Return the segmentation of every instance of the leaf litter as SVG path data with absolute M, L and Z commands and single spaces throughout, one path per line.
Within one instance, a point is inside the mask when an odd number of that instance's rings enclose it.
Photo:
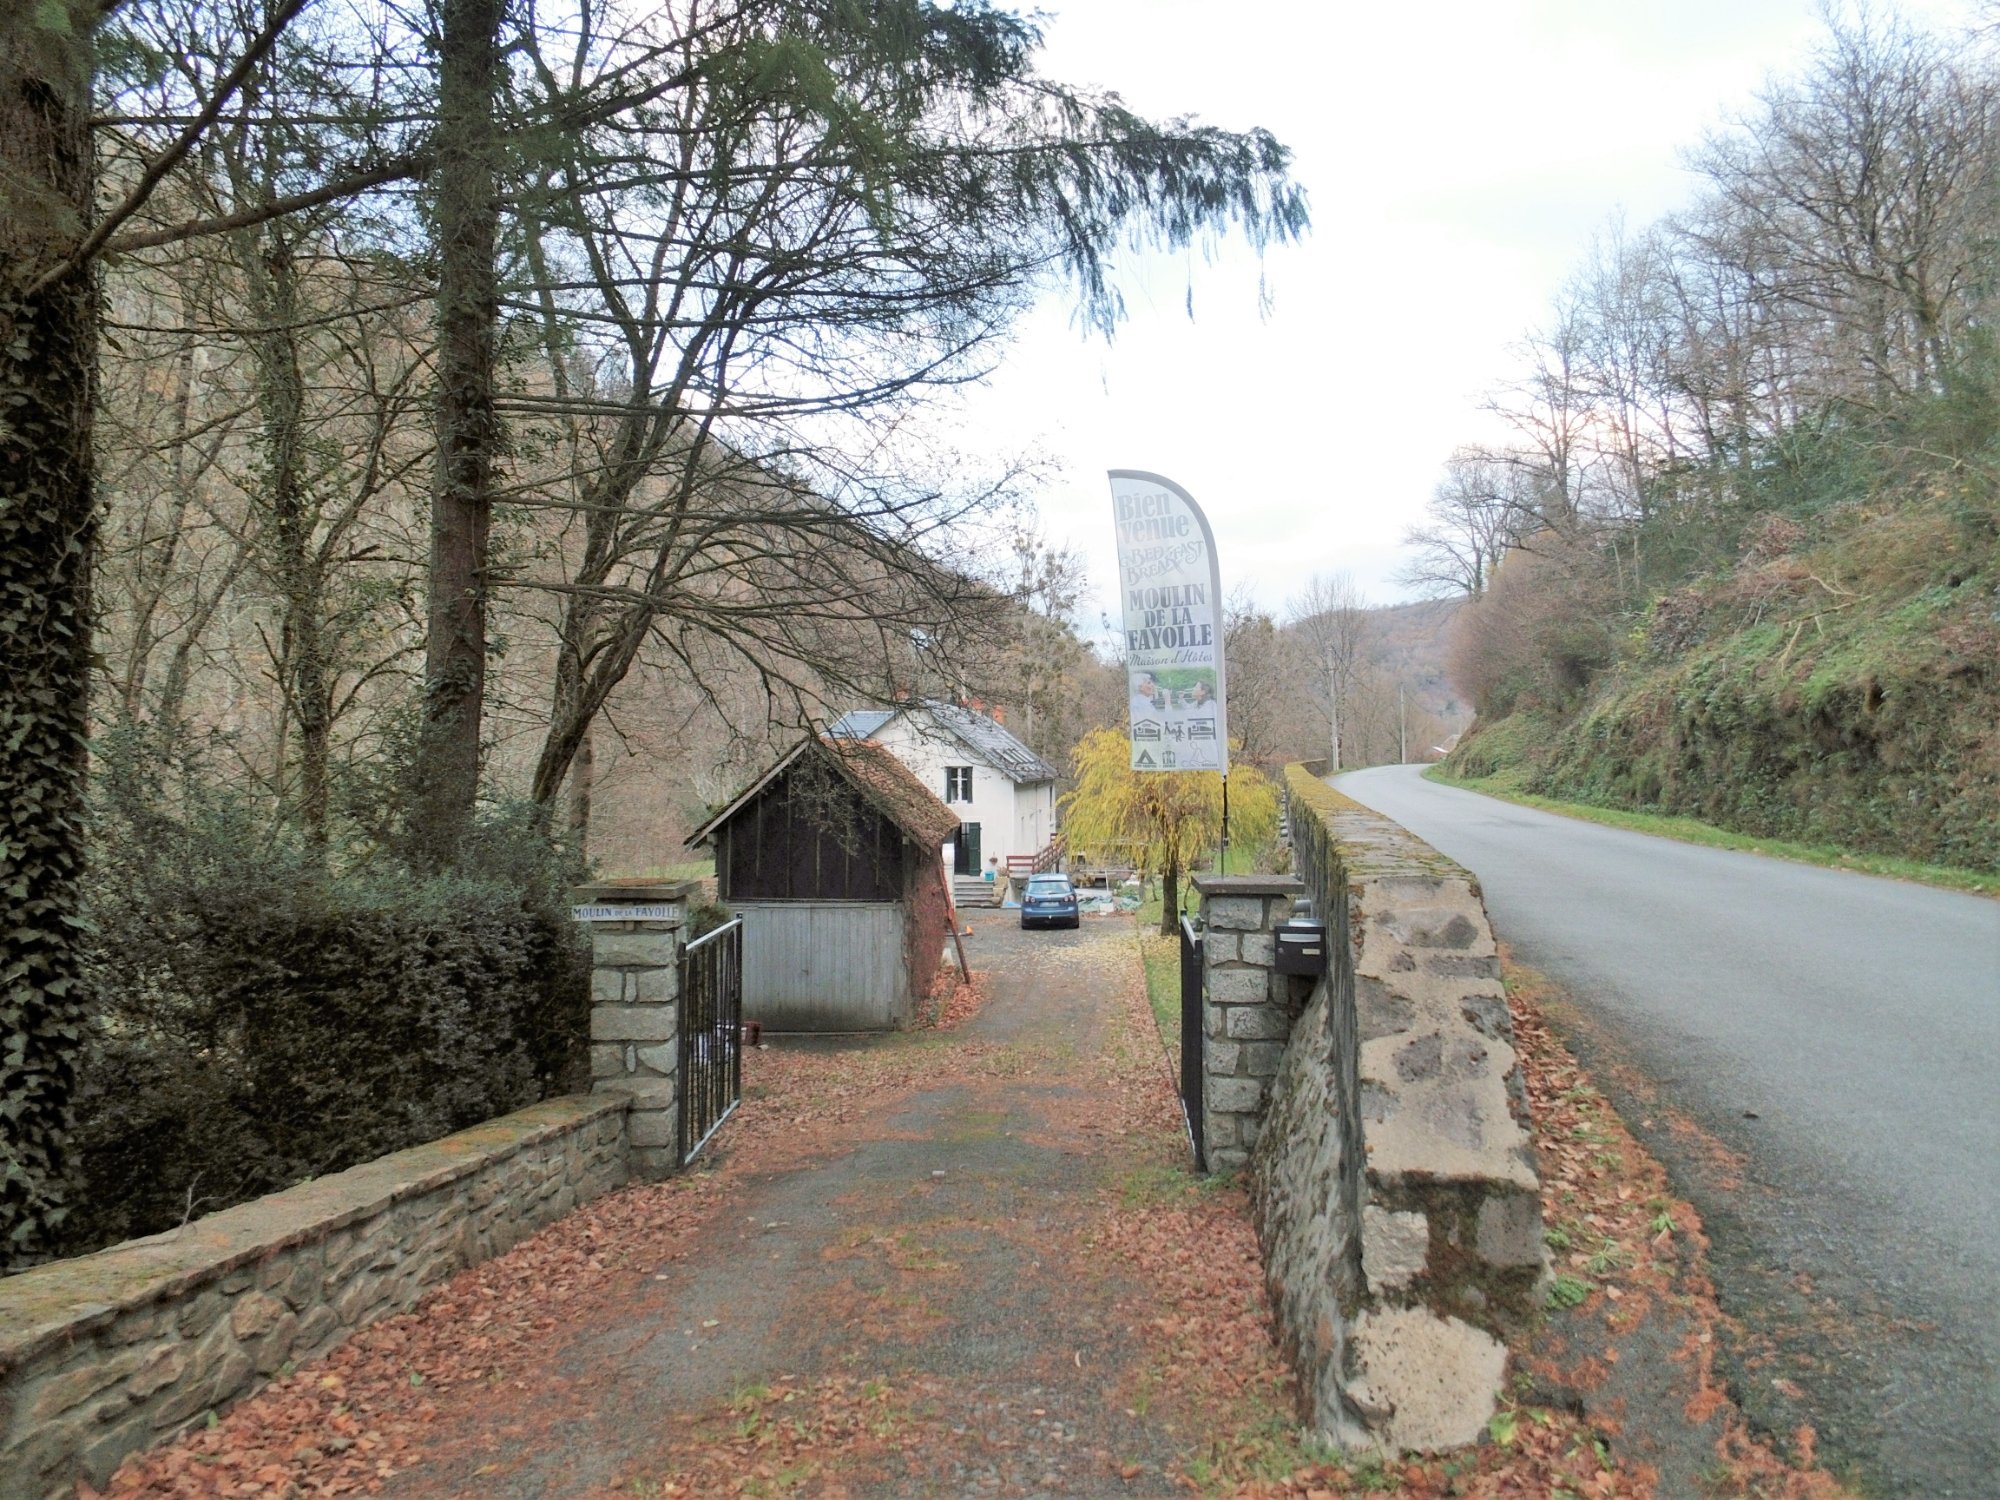
M 989 995 L 983 974 L 942 994 L 934 1030 L 859 1051 L 756 1050 L 746 1058 L 746 1106 L 723 1128 L 721 1163 L 607 1195 L 433 1291 L 415 1310 L 380 1321 L 171 1444 L 125 1462 L 106 1496 L 333 1496 L 426 1490 L 422 1469 L 444 1417 L 491 1414 L 512 1441 L 534 1443 L 534 1389 L 546 1342 L 558 1330 L 605 1320 L 733 1211 L 744 1174 L 798 1170 L 856 1147 L 897 1101 L 947 1080 L 1024 1084 L 1034 1095 L 1035 1136 L 1098 1165 L 1088 1211 L 1040 1230 L 1043 1260 L 1102 1292 L 1120 1336 L 1099 1346 L 1055 1328 L 1044 1361 L 1052 1375 L 1094 1384 L 1115 1421 L 1099 1432 L 1040 1407 L 1017 1412 L 978 1488 L 1001 1495 L 1046 1489 L 1042 1453 L 1074 1451 L 1086 1492 L 1304 1498 L 1388 1491 L 1412 1496 L 1635 1497 L 1653 1494 L 1657 1473 L 1623 1458 L 1621 1424 L 1591 1410 L 1588 1393 L 1619 1357 L 1615 1335 L 1640 1323 L 1656 1298 L 1695 1308 L 1700 1329 L 1683 1349 L 1692 1395 L 1683 1419 L 1715 1426 L 1713 1493 L 1829 1500 L 1844 1493 L 1811 1462 L 1811 1433 L 1795 1434 L 1793 1464 L 1748 1433 L 1712 1369 L 1713 1298 L 1702 1265 L 1701 1227 L 1539 1015 L 1532 985 L 1509 984 L 1540 1154 L 1555 1269 L 1584 1288 L 1574 1317 L 1602 1319 L 1613 1341 L 1581 1363 L 1545 1331 L 1516 1350 L 1510 1395 L 1475 1449 L 1403 1460 L 1327 1455 L 1300 1438 L 1295 1384 L 1275 1345 L 1246 1192 L 1188 1172 L 1179 1108 L 1124 924 L 1115 942 L 1051 953 L 1095 988 L 1104 1012 L 1095 1047 L 1081 1059 L 962 1032 Z M 921 1371 L 891 1377 L 834 1372 L 773 1378 L 665 1422 L 662 1462 L 613 1480 L 606 1493 L 669 1495 L 931 1493 L 972 1424 L 992 1418 L 949 1378 Z M 961 1270 L 948 1256 L 885 1239 L 852 1248 L 883 1256 L 900 1275 L 936 1284 Z M 1118 1417 L 1169 1435 L 1170 1456 L 1142 1453 L 1118 1431 Z M 933 1309 L 903 1298 L 895 1313 L 905 1330 L 940 1334 Z M 956 1226 L 997 1235 L 1028 1235 L 1022 1225 Z

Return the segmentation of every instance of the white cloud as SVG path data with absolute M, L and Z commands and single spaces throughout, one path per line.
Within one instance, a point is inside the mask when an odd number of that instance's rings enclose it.
M 1228 583 L 1250 581 L 1275 608 L 1314 572 L 1347 568 L 1376 599 L 1396 597 L 1397 540 L 1419 514 L 1451 447 L 1493 433 L 1479 400 L 1509 369 L 1509 347 L 1537 318 L 1595 230 L 1621 208 L 1636 227 L 1683 201 L 1692 187 L 1680 153 L 1750 104 L 1761 80 L 1796 66 L 1819 33 L 1812 0 L 1448 0 L 1367 7 L 1295 0 L 1053 0 L 1043 71 L 1066 82 L 1111 86 L 1147 115 L 1189 114 L 1232 128 L 1263 124 L 1294 148 L 1296 173 L 1310 191 L 1316 227 L 1304 246 L 1274 251 L 1263 268 L 1276 302 L 1268 319 L 1258 315 L 1260 267 L 1235 247 L 1216 260 L 1129 256 L 1119 270 L 1131 317 L 1110 348 L 1075 331 L 1059 306 L 1038 310 L 991 385 L 966 393 L 961 439 L 993 453 L 1038 447 L 1061 461 L 1063 476 L 1041 502 L 1048 530 L 1086 555 L 1097 591 L 1086 617 L 1115 599 L 1106 468 L 1141 467 L 1173 476 L 1209 510 Z M 1907 6 L 1943 26 L 1966 18 L 1958 0 Z

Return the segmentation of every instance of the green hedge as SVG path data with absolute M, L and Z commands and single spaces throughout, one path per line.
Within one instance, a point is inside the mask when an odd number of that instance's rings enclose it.
M 561 901 L 564 869 L 534 838 L 498 838 L 467 874 L 422 880 L 387 863 L 331 873 L 315 851 L 274 845 L 245 820 L 207 814 L 197 820 L 119 829 L 92 884 L 91 1027 L 79 1080 L 72 1157 L 77 1165 L 61 1252 L 78 1254 L 441 1136 L 577 1085 L 588 1027 L 588 960 Z

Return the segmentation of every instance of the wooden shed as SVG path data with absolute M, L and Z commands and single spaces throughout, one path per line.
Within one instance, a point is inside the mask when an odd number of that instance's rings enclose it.
M 814 739 L 804 739 L 692 835 L 688 844 L 714 848 L 719 899 L 744 921 L 744 1016 L 774 1030 L 823 1032 L 896 1029 L 910 1025 L 934 981 L 950 925 L 941 847 L 956 831 L 959 818 L 880 745 L 867 741 Z

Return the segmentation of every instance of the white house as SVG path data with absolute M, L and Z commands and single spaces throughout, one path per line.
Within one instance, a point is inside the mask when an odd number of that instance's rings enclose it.
M 858 710 L 847 713 L 828 731 L 832 737 L 872 740 L 883 746 L 962 819 L 959 831 L 949 850 L 954 874 L 976 876 L 995 866 L 1001 874 L 1043 855 L 1056 831 L 1056 771 L 999 722 L 977 710 L 936 700 L 919 700 L 885 710 Z

